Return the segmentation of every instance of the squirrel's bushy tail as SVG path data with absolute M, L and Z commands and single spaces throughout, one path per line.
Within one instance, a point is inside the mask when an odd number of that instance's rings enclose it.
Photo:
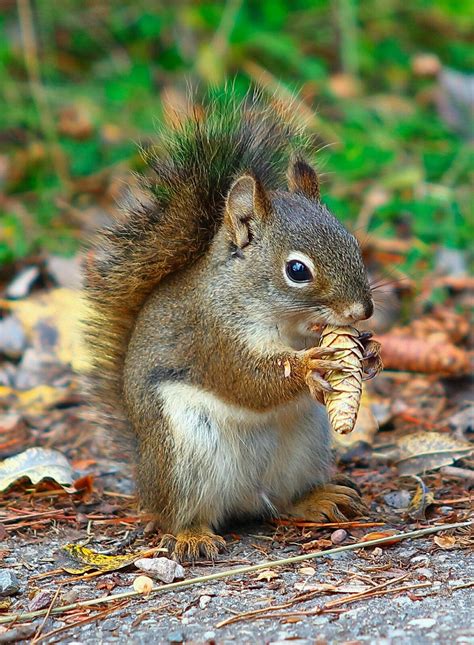
M 157 148 L 145 155 L 154 173 L 151 180 L 143 181 L 146 197 L 132 200 L 125 208 L 124 217 L 99 234 L 85 261 L 85 295 L 89 311 L 85 335 L 92 363 L 89 376 L 91 397 L 100 402 L 104 415 L 116 425 L 121 418 L 123 366 L 128 343 L 137 315 L 154 287 L 168 274 L 192 263 L 204 253 L 222 220 L 226 195 L 234 179 L 243 172 L 251 172 L 269 189 L 281 187 L 291 154 L 303 144 L 298 130 L 278 109 L 265 104 L 257 94 L 250 95 L 241 103 L 230 93 L 225 93 L 222 97 L 209 98 L 204 105 L 194 106 L 190 112 L 160 132 Z

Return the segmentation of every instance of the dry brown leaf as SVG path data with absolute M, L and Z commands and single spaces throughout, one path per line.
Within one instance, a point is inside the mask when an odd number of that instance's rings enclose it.
M 273 570 L 269 569 L 266 569 L 262 571 L 256 576 L 256 580 L 266 580 L 267 582 L 279 577 L 279 574 Z
M 429 471 L 438 469 L 444 466 L 451 465 L 454 461 L 468 456 L 474 452 L 474 446 L 468 442 L 456 439 L 449 434 L 425 431 L 421 431 L 410 435 L 400 437 L 397 443 L 397 465 L 399 473 L 403 475 L 414 475 Z
M 456 538 L 453 536 L 445 536 L 437 535 L 432 539 L 439 547 L 445 550 L 452 549 L 456 547 Z
M 418 520 L 421 519 L 425 519 L 426 508 L 434 502 L 434 495 L 430 492 L 428 488 L 421 478 L 417 476 L 413 476 L 417 482 L 417 486 L 407 509 L 407 512 L 410 518 Z
M 4 491 L 12 485 L 24 478 L 29 479 L 34 486 L 45 479 L 53 480 L 59 484 L 69 486 L 72 484 L 73 478 L 72 470 L 66 457 L 56 450 L 39 448 L 34 447 L 7 459 L 0 463 L 0 490 Z

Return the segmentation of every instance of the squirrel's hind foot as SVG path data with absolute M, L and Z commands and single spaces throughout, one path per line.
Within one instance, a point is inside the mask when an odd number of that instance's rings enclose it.
M 362 499 L 358 491 L 353 488 L 346 485 L 340 485 L 336 483 L 329 483 L 329 484 L 316 488 L 294 504 L 289 514 L 294 517 L 304 518 L 306 520 L 317 522 L 342 522 L 357 516 L 363 515 L 367 512 L 367 508 Z
M 198 527 L 178 532 L 176 536 L 168 534 L 164 535 L 160 545 L 166 547 L 176 560 L 183 561 L 187 560 L 193 561 L 200 558 L 215 560 L 220 552 L 225 549 L 226 543 L 222 537 L 213 533 L 208 527 Z

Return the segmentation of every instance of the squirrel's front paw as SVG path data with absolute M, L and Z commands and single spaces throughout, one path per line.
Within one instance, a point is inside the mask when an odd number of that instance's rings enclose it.
M 327 371 L 348 371 L 338 363 L 329 359 L 337 350 L 327 347 L 313 347 L 301 353 L 301 358 L 305 381 L 308 386 L 313 397 L 324 404 L 324 392 L 332 392 L 333 388 L 324 376 Z
M 330 483 L 317 488 L 312 491 L 302 499 L 295 503 L 289 515 L 296 517 L 300 517 L 310 521 L 319 522 L 342 522 L 357 516 L 363 515 L 367 512 L 367 508 L 364 503 L 358 491 L 349 486 L 336 483 Z
M 210 529 L 203 527 L 198 527 L 178 532 L 176 536 L 168 534 L 164 535 L 160 545 L 166 547 L 176 560 L 183 561 L 188 560 L 193 561 L 201 557 L 211 560 L 214 560 L 225 547 L 226 543 L 222 537 L 213 533 Z
M 364 381 L 372 378 L 376 375 L 383 369 L 383 365 L 380 354 L 381 350 L 380 342 L 373 340 L 371 331 L 364 331 L 366 332 L 361 332 L 358 339 L 362 345 L 364 350 L 363 355 L 363 359 Z

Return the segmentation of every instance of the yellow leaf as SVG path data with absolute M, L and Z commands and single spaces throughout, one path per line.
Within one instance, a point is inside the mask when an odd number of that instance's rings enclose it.
M 63 547 L 63 550 L 71 562 L 61 564 L 62 568 L 69 573 L 74 574 L 82 574 L 94 570 L 105 572 L 114 571 L 128 566 L 144 554 L 113 555 L 115 556 L 98 553 L 86 547 L 76 544 L 68 544 Z
M 15 390 L 7 386 L 0 386 L 0 401 L 4 401 L 11 408 L 26 410 L 30 413 L 36 414 L 41 413 L 63 402 L 70 397 L 70 391 L 61 388 L 57 388 L 47 385 L 39 385 L 28 390 Z
M 20 321 L 28 339 L 33 345 L 41 349 L 43 344 L 44 329 L 46 325 L 54 330 L 58 336 L 54 338 L 54 346 L 46 349 L 54 352 L 60 362 L 71 365 L 76 371 L 84 371 L 89 362 L 82 342 L 80 329 L 81 321 L 86 318 L 87 307 L 79 292 L 65 288 L 58 288 L 21 300 L 1 300 L 1 306 L 14 313 Z

